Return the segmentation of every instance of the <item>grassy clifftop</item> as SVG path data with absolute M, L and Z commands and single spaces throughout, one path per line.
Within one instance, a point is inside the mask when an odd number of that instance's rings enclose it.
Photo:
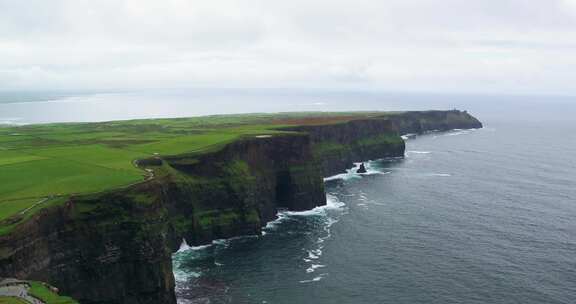
M 243 137 L 270 136 L 295 132 L 310 132 L 316 145 L 315 152 L 330 152 L 339 146 L 329 140 L 323 140 L 322 135 L 328 138 L 351 137 L 341 139 L 339 143 L 355 147 L 356 152 L 362 152 L 387 141 L 402 141 L 398 136 L 391 138 L 379 138 L 380 134 L 373 134 L 368 138 L 362 127 L 344 123 L 377 118 L 389 120 L 400 132 L 417 133 L 428 130 L 443 130 L 451 128 L 468 127 L 472 118 L 467 113 L 458 111 L 429 111 L 425 112 L 310 112 L 267 114 L 222 115 L 190 118 L 156 119 L 86 123 L 31 125 L 15 127 L 0 127 L 0 235 L 44 207 L 64 202 L 71 196 L 93 193 L 129 186 L 153 177 L 154 173 L 137 167 L 135 160 L 148 159 L 158 156 L 201 154 L 216 150 Z M 342 128 L 317 128 L 333 124 L 345 126 Z
M 158 119 L 88 123 L 32 125 L 0 128 L 0 214 L 1 232 L 43 207 L 61 202 L 71 195 L 92 193 L 126 186 L 143 181 L 149 173 L 135 166 L 134 161 L 159 155 L 174 155 L 194 152 L 199 153 L 216 149 L 241 137 L 268 135 L 288 132 L 278 129 L 288 126 L 308 124 L 333 124 L 361 118 L 374 117 L 385 113 L 363 112 L 361 113 L 296 113 L 229 115 L 172 119 Z

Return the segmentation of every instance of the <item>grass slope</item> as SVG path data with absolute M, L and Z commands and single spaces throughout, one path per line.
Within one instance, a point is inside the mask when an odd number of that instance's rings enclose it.
M 45 284 L 38 282 L 30 282 L 29 294 L 36 298 L 41 300 L 47 304 L 78 304 L 78 302 L 69 297 L 61 296 L 50 290 Z

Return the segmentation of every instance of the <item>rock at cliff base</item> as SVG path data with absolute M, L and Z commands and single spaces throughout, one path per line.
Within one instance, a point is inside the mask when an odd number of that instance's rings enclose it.
M 359 168 L 359 169 L 355 172 L 360 174 L 367 173 L 366 167 L 365 167 L 364 163 L 362 163 Z

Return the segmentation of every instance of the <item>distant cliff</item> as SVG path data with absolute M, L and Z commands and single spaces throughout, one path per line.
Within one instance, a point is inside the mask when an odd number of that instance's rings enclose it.
M 291 127 L 284 129 L 295 132 L 280 135 L 245 137 L 214 151 L 152 158 L 138 161 L 140 167 L 154 172 L 154 177 L 142 183 L 126 188 L 90 195 L 72 197 L 59 206 L 43 210 L 9 234 L 0 237 L 0 276 L 44 281 L 59 287 L 64 294 L 71 295 L 82 303 L 176 303 L 171 258 L 183 239 L 194 245 L 206 244 L 216 239 L 259 233 L 264 225 L 275 218 L 279 209 L 305 210 L 326 204 L 323 177 L 341 172 L 355 162 L 386 157 L 399 157 L 404 155 L 405 146 L 400 134 L 421 133 L 434 130 L 464 129 L 483 127 L 479 121 L 465 112 L 455 111 L 428 111 L 389 114 L 377 117 L 331 124 Z
M 446 131 L 456 129 L 474 129 L 483 127 L 482 123 L 477 119 L 465 111 L 453 110 L 449 111 L 415 111 L 405 112 L 389 115 L 385 115 L 395 126 L 400 134 L 420 134 L 431 131 Z
M 406 146 L 393 122 L 387 119 L 375 118 L 372 119 L 354 120 L 349 122 L 327 125 L 294 127 L 287 129 L 298 131 L 309 134 L 312 145 L 312 150 L 317 159 L 320 163 L 323 176 L 331 176 L 343 172 L 348 168 L 352 167 L 354 162 L 380 158 L 402 156 Z
M 452 111 L 418 111 L 394 113 L 368 119 L 353 120 L 346 123 L 292 127 L 286 129 L 304 132 L 310 135 L 314 153 L 321 164 L 323 176 L 331 176 L 342 172 L 346 169 L 352 167 L 354 162 L 358 162 L 388 157 L 403 157 L 405 149 L 405 144 L 400 135 L 409 134 L 420 134 L 431 131 L 445 131 L 455 129 L 463 129 L 482 128 L 482 123 L 466 112 L 454 110 Z

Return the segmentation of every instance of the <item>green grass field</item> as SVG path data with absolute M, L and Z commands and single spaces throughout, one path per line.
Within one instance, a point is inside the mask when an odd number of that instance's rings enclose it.
M 63 296 L 59 296 L 59 295 L 51 291 L 45 284 L 38 282 L 30 282 L 30 286 L 29 293 L 30 294 L 38 299 L 41 299 L 44 303 L 49 304 L 79 304 L 71 298 Z
M 0 304 L 28 304 L 28 302 L 22 300 L 15 297 L 10 297 L 0 296 Z
M 173 155 L 185 153 L 208 151 L 244 136 L 268 135 L 283 132 L 276 129 L 283 126 L 310 123 L 336 123 L 359 117 L 373 116 L 377 113 L 286 113 L 284 114 L 261 114 L 225 115 L 189 118 L 119 121 L 96 123 L 80 123 L 33 125 L 14 127 L 0 127 L 0 221 L 17 214 L 23 216 L 31 210 L 37 210 L 38 205 L 48 204 L 56 198 L 77 194 L 92 193 L 129 185 L 144 180 L 145 172 L 135 166 L 132 161 L 156 155 Z

